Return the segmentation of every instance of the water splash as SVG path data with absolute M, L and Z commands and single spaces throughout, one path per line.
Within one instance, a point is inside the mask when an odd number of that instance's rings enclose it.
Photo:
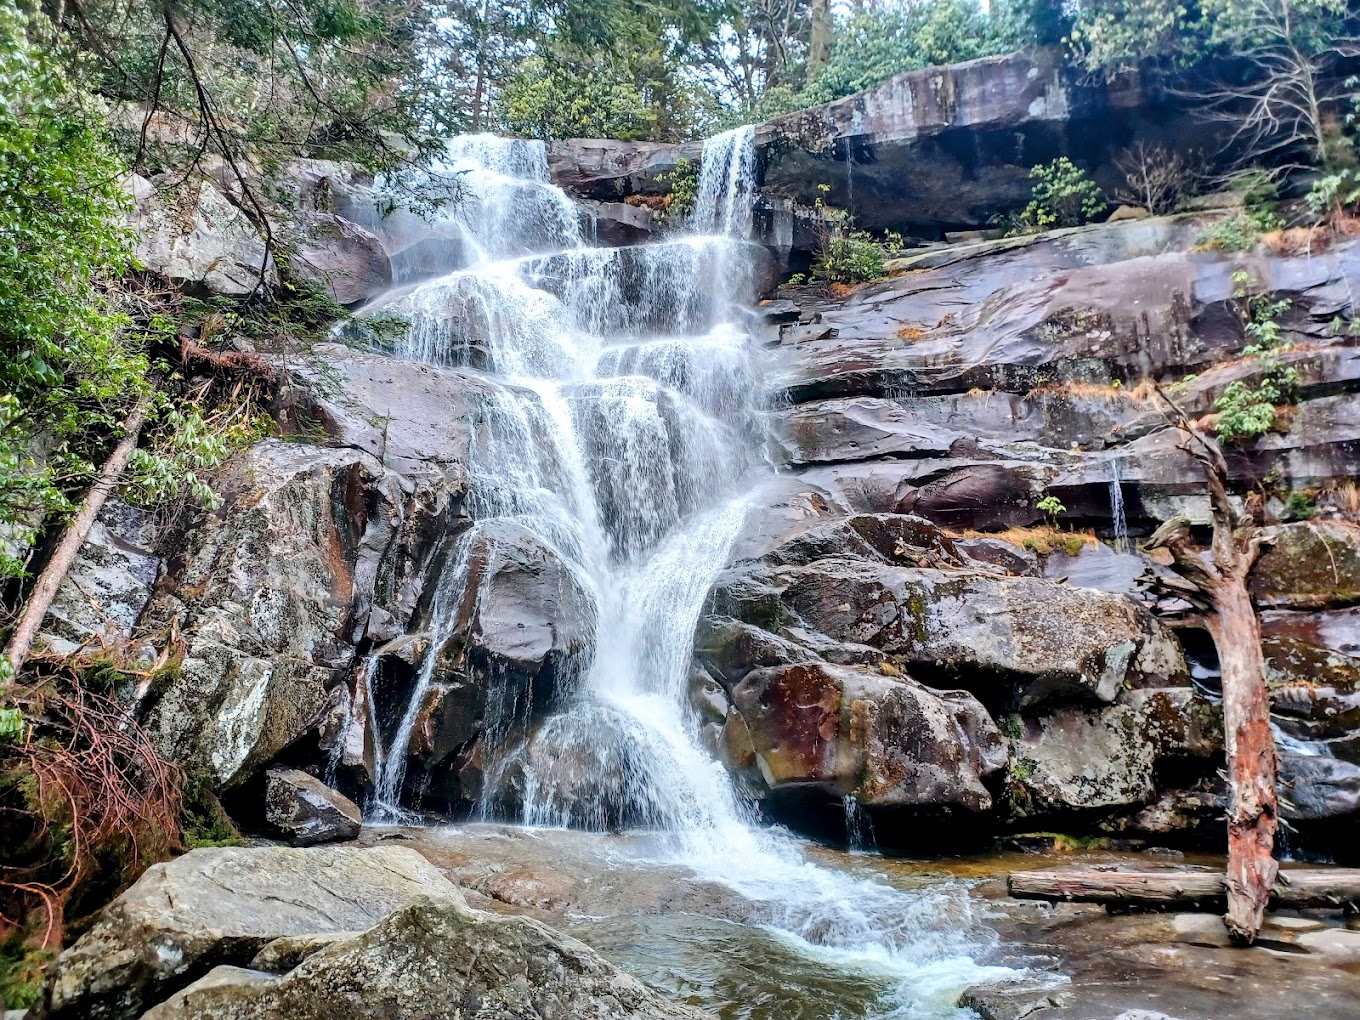
M 876 838 L 872 820 L 857 799 L 852 794 L 845 794 L 843 798 L 843 809 L 845 820 L 845 833 L 847 849 L 852 852 L 861 852 L 876 849 Z
M 745 238 L 750 235 L 756 188 L 757 164 L 754 127 L 742 126 L 722 133 L 707 140 L 703 148 L 694 204 L 690 219 L 695 231 L 702 233 L 716 233 Z

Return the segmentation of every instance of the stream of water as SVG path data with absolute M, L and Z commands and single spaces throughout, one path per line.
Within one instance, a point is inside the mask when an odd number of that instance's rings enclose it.
M 651 833 L 637 863 L 683 867 L 746 898 L 759 925 L 793 953 L 861 980 L 872 992 L 858 1008 L 807 1001 L 812 991 L 788 988 L 800 1016 L 928 1018 L 964 1015 L 952 1005 L 962 987 L 1005 972 L 974 962 L 993 948 L 994 936 L 976 919 L 966 890 L 951 883 L 907 893 L 858 869 L 852 874 L 813 861 L 803 840 L 764 824 L 703 746 L 688 693 L 693 637 L 705 598 L 744 523 L 751 493 L 771 472 L 762 459 L 760 376 L 745 330 L 753 295 L 750 233 L 757 168 L 752 130 L 736 129 L 705 144 L 689 235 L 626 250 L 586 246 L 572 201 L 549 182 L 543 145 L 476 135 L 451 142 L 446 169 L 457 174 L 465 198 L 435 226 L 440 236 L 458 243 L 462 265 L 447 274 L 397 288 L 367 311 L 400 315 L 412 325 L 396 356 L 479 369 L 495 387 L 473 445 L 467 504 L 473 522 L 435 583 L 432 649 L 438 649 L 470 592 L 469 549 L 512 530 L 549 550 L 594 605 L 594 652 L 547 718 L 532 726 L 517 705 L 487 734 L 487 818 L 506 810 L 494 792 L 516 787 L 518 820 L 530 826 L 608 828 L 624 825 Z M 374 812 L 379 819 L 397 816 L 413 722 L 438 665 L 432 652 L 420 666 L 414 692 L 380 761 Z M 873 834 L 855 817 L 866 849 Z

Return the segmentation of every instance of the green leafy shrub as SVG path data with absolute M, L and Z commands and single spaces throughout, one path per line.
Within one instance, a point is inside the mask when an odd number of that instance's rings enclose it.
M 1294 401 L 1299 375 L 1296 368 L 1280 363 L 1279 356 L 1293 347 L 1286 342 L 1278 318 L 1290 308 L 1290 301 L 1272 299 L 1269 294 L 1252 292 L 1250 275 L 1240 270 L 1234 276 L 1234 299 L 1244 331 L 1250 342 L 1243 349 L 1244 356 L 1260 362 L 1260 379 L 1254 387 L 1241 380 L 1231 383 L 1215 402 L 1216 416 L 1215 430 L 1220 440 L 1228 442 L 1259 437 L 1274 428 L 1277 415 L 1276 406 Z
M 891 242 L 883 242 L 864 230 L 839 230 L 832 233 L 823 241 L 814 266 L 814 272 L 817 277 L 833 283 L 852 284 L 880 278 L 885 275 L 885 263 Z
M 1051 525 L 1056 526 L 1056 517 L 1067 511 L 1066 506 L 1055 496 L 1048 494 L 1036 502 L 1036 509 L 1045 514 L 1049 518 Z
M 102 111 L 74 87 L 49 49 L 30 44 L 26 19 L 6 0 L 0 0 L 0 77 L 7 101 L 0 103 L 0 196 L 0 351 L 0 579 L 22 572 L 19 556 L 49 513 L 69 509 L 68 493 L 79 480 L 89 478 L 107 440 L 133 402 L 149 391 L 148 366 L 139 338 L 130 333 L 128 317 L 103 295 L 99 284 L 124 272 L 130 261 L 129 235 L 119 220 L 127 202 L 119 182 L 122 172 L 98 129 Z
M 1077 226 L 1092 220 L 1107 208 L 1108 204 L 1099 186 L 1079 167 L 1066 157 L 1061 157 L 1047 164 L 1031 168 L 1030 176 L 1034 183 L 1032 200 L 1019 215 L 1019 232 L 1036 231 L 1057 227 Z
M 831 189 L 826 183 L 817 186 L 820 194 L 815 203 L 822 217 L 821 239 L 810 277 L 832 283 L 850 285 L 884 277 L 886 270 L 886 261 L 901 251 L 903 240 L 899 233 L 888 231 L 877 237 L 867 231 L 856 228 L 848 211 L 826 205 L 824 199 Z
M 1290 492 L 1286 498 L 1285 505 L 1286 514 L 1291 520 L 1300 521 L 1311 519 L 1317 514 L 1317 506 L 1314 497 L 1307 492 L 1295 490 Z
M 668 189 L 667 199 L 661 218 L 669 222 L 679 222 L 685 219 L 692 209 L 697 195 L 699 167 L 691 160 L 685 157 L 679 157 L 673 169 L 657 174 L 657 181 Z

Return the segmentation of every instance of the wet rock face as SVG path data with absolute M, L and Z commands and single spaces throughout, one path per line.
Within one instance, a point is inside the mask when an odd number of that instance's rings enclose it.
M 1064 154 L 1088 169 L 1107 190 L 1123 183 L 1113 161 L 1137 139 L 1186 150 L 1204 147 L 1206 127 L 1153 76 L 1133 74 L 1106 85 L 1077 79 L 1063 68 L 1060 51 L 1052 48 L 903 73 L 855 96 L 776 118 L 755 128 L 765 196 L 763 240 L 773 247 L 814 249 L 815 239 L 796 236 L 805 231 L 797 210 L 812 208 L 819 199 L 850 211 L 857 223 L 874 230 L 889 227 L 929 237 L 968 226 L 987 227 L 996 215 L 1023 207 L 1031 198 L 1030 168 Z M 669 191 L 664 178 L 683 156 L 697 165 L 701 146 L 577 139 L 550 142 L 548 163 L 554 183 L 585 198 L 604 200 Z
M 410 751 L 426 770 L 434 769 L 488 730 L 488 739 L 497 743 L 528 723 L 533 711 L 565 696 L 576 686 L 593 646 L 596 619 L 594 598 L 563 560 L 524 529 L 505 521 L 479 526 L 467 555 L 466 572 L 451 582 L 457 586 L 456 601 L 441 624 L 438 610 L 430 609 L 425 616 L 425 633 L 446 628 L 442 647 L 435 649 L 434 682 L 418 715 Z M 478 790 L 450 789 L 453 799 L 476 799 Z
M 582 1020 L 705 1020 L 707 1013 L 666 1002 L 632 978 L 612 967 L 586 946 L 529 918 L 500 916 L 471 910 L 459 894 L 421 896 L 365 933 L 315 952 L 284 977 L 271 979 L 256 972 L 223 966 L 146 1014 L 146 1020 L 262 1020 L 283 1016 L 304 1020 L 342 1017 L 369 1020 L 422 1020 L 470 1015 L 496 1020 L 526 1017 L 570 1017 Z
M 47 1015 L 55 1020 L 120 1020 L 134 1017 L 219 964 L 244 966 L 266 945 L 281 937 L 365 930 L 416 895 L 454 889 L 440 873 L 415 851 L 394 846 L 369 849 L 222 848 L 193 850 L 178 859 L 151 867 L 132 887 L 101 912 L 95 925 L 57 959 L 49 971 L 45 992 Z
M 225 501 L 217 513 L 192 531 L 137 630 L 157 644 L 174 624 L 185 650 L 178 672 L 143 705 L 146 727 L 162 753 L 222 787 L 238 786 L 321 721 L 339 684 L 353 678 L 358 644 L 386 640 L 403 631 L 419 603 L 434 546 L 460 520 L 471 431 L 469 420 L 486 386 L 462 375 L 325 346 L 331 383 L 339 379 L 345 397 L 318 401 L 313 412 L 327 426 L 333 446 L 267 440 L 238 455 L 216 481 Z
M 992 799 L 982 780 L 1003 768 L 1007 757 L 1001 736 L 979 702 L 963 691 L 934 691 L 908 679 L 819 662 L 809 662 L 752 671 L 732 691 L 733 713 L 728 718 L 724 740 L 732 746 L 748 740 L 756 769 L 767 787 L 775 793 L 813 790 L 828 798 L 851 795 L 862 805 L 873 808 L 938 808 L 977 811 L 989 809 Z
M 1279 754 L 1279 792 L 1285 803 L 1281 812 L 1288 820 L 1310 822 L 1349 817 L 1360 811 L 1360 766 L 1351 762 L 1322 756 L 1306 755 L 1285 751 Z
M 322 212 L 303 212 L 287 233 L 294 246 L 289 262 L 290 271 L 329 295 L 338 303 L 349 306 L 374 298 L 386 291 L 393 284 L 393 270 L 391 261 L 380 239 L 370 231 L 335 214 Z
M 163 564 L 155 549 L 158 534 L 152 514 L 116 500 L 106 503 L 57 592 L 38 641 L 57 654 L 69 654 L 80 648 L 118 647 L 128 641 L 149 600 Z

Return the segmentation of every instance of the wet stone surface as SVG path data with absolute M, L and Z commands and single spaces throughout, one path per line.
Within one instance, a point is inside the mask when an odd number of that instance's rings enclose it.
M 418 850 L 455 882 L 470 889 L 468 901 L 477 908 L 536 916 L 593 947 L 610 961 L 670 998 L 710 1010 L 724 1020 L 819 1020 L 894 1017 L 972 1019 L 954 1006 L 966 994 L 979 1016 L 1003 1020 L 1144 1020 L 1161 1015 L 1178 1020 L 1274 1020 L 1286 1017 L 1350 1020 L 1360 1014 L 1360 931 L 1347 928 L 1340 913 L 1271 915 L 1260 945 L 1247 951 L 1228 947 L 1217 916 L 1197 914 L 1112 915 L 1094 905 L 1022 903 L 1005 897 L 1006 873 L 1073 863 L 1117 861 L 1119 854 L 1049 855 L 1005 853 L 916 862 L 807 846 L 807 860 L 845 876 L 878 879 L 939 916 L 917 919 L 922 928 L 946 918 L 963 903 L 975 928 L 976 963 L 997 969 L 994 983 L 950 984 L 960 977 L 920 943 L 921 975 L 935 979 L 936 997 L 920 996 L 905 1012 L 890 1013 L 893 982 L 886 972 L 838 957 L 832 948 L 776 936 L 760 926 L 778 905 L 750 898 L 730 885 L 702 879 L 687 867 L 654 863 L 666 854 L 659 838 L 475 824 L 439 830 L 365 829 L 360 843 L 394 842 Z M 1185 863 L 1216 864 L 1206 856 Z

